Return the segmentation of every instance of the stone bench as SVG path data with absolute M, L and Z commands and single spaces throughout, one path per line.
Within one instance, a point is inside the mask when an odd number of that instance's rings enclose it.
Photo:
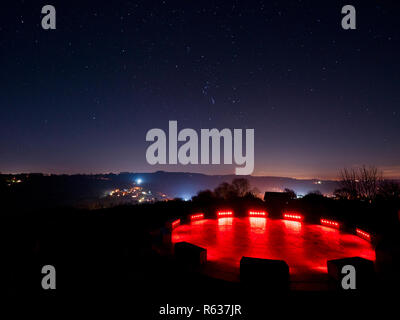
M 207 259 L 207 250 L 203 248 L 187 242 L 177 242 L 174 247 L 174 254 L 177 261 L 181 263 L 194 266 L 198 266 L 206 263 Z

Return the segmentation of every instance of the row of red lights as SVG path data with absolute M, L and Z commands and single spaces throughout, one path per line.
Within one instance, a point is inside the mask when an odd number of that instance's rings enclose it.
M 194 214 L 190 216 L 190 218 L 192 221 L 195 220 L 200 220 L 204 218 L 204 214 L 202 213 L 196 213 L 198 214 Z
M 332 220 L 329 220 L 321 218 L 320 221 L 321 224 L 329 227 L 339 228 L 340 226 L 341 225 L 337 222 Z
M 303 220 L 303 216 L 296 213 L 285 213 L 284 212 L 283 217 L 286 219 L 290 220 L 301 221 Z
M 338 222 L 331 220 L 324 219 L 320 219 L 321 224 L 327 226 L 338 228 L 340 227 L 340 224 Z M 356 234 L 360 237 L 366 240 L 371 241 L 371 234 L 362 230 L 358 228 L 356 228 Z
M 264 211 L 249 211 L 249 216 L 265 217 L 267 216 L 267 213 Z
M 356 228 L 356 231 L 357 235 L 365 239 L 370 241 L 371 239 L 371 235 L 368 233 L 358 228 Z
M 172 228 L 174 228 L 179 225 L 180 225 L 181 221 L 182 220 L 178 219 L 174 221 L 171 223 Z
M 218 217 L 229 217 L 233 216 L 233 212 L 231 211 L 218 211 L 217 214 Z
M 283 214 L 284 219 L 299 221 L 303 221 L 303 216 L 296 213 L 289 212 Z M 323 225 L 336 228 L 340 227 L 339 223 L 335 221 L 321 218 L 319 222 Z M 367 240 L 371 241 L 371 235 L 368 233 L 356 227 L 356 234 L 361 237 Z M 262 211 L 249 211 L 249 216 L 266 217 L 268 212 Z M 218 211 L 217 214 L 218 217 L 232 217 L 234 212 L 230 211 Z M 204 219 L 204 213 L 198 213 L 190 216 L 191 221 Z M 178 219 L 172 222 L 172 228 L 174 228 L 180 224 L 182 220 Z

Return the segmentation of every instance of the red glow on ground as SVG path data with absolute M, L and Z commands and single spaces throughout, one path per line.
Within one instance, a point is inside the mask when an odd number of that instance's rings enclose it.
M 287 212 L 283 214 L 284 219 L 290 220 L 301 221 L 303 220 L 303 216 L 297 213 L 289 212 Z
M 217 213 L 217 217 L 229 217 L 233 216 L 233 212 L 231 211 L 218 211 Z
M 366 240 L 370 241 L 371 239 L 371 235 L 368 233 L 358 228 L 356 228 L 356 231 L 357 235 L 365 239 Z
M 178 226 L 179 224 L 180 226 L 181 220 L 179 219 L 176 220 L 171 223 L 172 228 L 174 228 Z
M 181 225 L 172 231 L 172 242 L 186 241 L 207 249 L 207 256 L 208 260 L 206 272 L 215 277 L 234 281 L 239 279 L 239 263 L 242 256 L 285 260 L 290 267 L 291 279 L 295 281 L 306 281 L 319 278 L 327 273 L 326 260 L 357 256 L 375 261 L 375 252 L 370 243 L 355 235 L 346 234 L 337 229 L 319 225 L 312 225 L 290 220 L 275 220 L 262 217 L 235 218 L 231 217 L 224 217 L 219 219 L 206 219 L 198 221 L 194 221 L 187 225 Z
M 338 222 L 332 220 L 322 219 L 321 217 L 320 222 L 321 224 L 329 227 L 339 228 L 339 226 L 340 226 Z
M 218 219 L 218 226 L 232 225 L 233 221 L 233 218 L 231 217 L 223 217 Z
M 252 210 L 250 211 L 249 212 L 249 216 L 254 217 L 266 217 L 267 215 L 268 214 L 264 211 L 260 211 Z
M 288 233 L 297 233 L 301 231 L 302 223 L 299 221 L 286 220 L 282 220 L 284 226 Z
M 262 217 L 250 217 L 249 220 L 250 224 L 250 228 L 251 232 L 256 233 L 261 233 L 265 232 L 266 224 L 267 219 L 266 219 Z
M 191 221 L 196 220 L 200 220 L 204 218 L 204 214 L 202 213 L 196 213 L 198 214 L 194 214 L 190 216 L 190 219 Z

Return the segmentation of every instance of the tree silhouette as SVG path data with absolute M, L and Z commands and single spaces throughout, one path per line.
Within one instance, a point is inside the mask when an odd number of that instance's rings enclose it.
M 234 191 L 236 194 L 236 196 L 241 197 L 245 196 L 249 191 L 250 189 L 250 184 L 248 180 L 244 178 L 237 178 L 232 181 L 232 187 Z
M 287 188 L 285 188 L 284 191 L 284 193 L 287 193 L 289 198 L 292 199 L 298 198 L 297 197 L 297 196 L 294 190 Z
M 400 199 L 400 185 L 398 182 L 390 180 L 383 180 L 380 185 L 379 187 L 378 194 L 377 196 L 382 199 L 387 200 L 396 200 Z
M 340 173 L 340 188 L 336 189 L 334 194 L 338 197 L 347 199 L 352 200 L 358 199 L 367 200 L 371 201 L 371 200 L 375 199 L 378 193 L 379 187 L 382 181 L 381 174 L 375 166 L 368 167 L 364 166 L 360 168 L 354 168 L 350 169 L 344 168 Z
M 216 198 L 221 199 L 225 199 L 242 198 L 251 193 L 250 184 L 248 180 L 244 178 L 237 178 L 232 181 L 232 183 L 224 182 L 220 184 L 215 188 L 213 192 L 209 190 L 204 190 L 199 192 L 193 199 L 200 201 L 207 201 L 209 202 Z

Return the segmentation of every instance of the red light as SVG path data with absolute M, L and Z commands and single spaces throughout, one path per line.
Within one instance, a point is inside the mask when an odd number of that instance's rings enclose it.
M 337 228 L 339 228 L 340 224 L 338 222 L 331 220 L 329 220 L 321 218 L 320 221 L 321 224 L 325 226 Z
M 179 219 L 176 220 L 171 223 L 171 227 L 174 228 L 179 225 L 180 225 L 181 220 Z
M 233 212 L 231 211 L 218 211 L 217 214 L 218 217 L 229 217 L 233 216 Z
M 249 216 L 256 217 L 266 217 L 267 215 L 268 214 L 264 211 L 249 211 Z
M 356 231 L 357 235 L 365 239 L 366 240 L 370 241 L 371 239 L 371 235 L 368 233 L 360 229 L 356 228 Z
M 284 213 L 283 218 L 284 216 L 284 219 L 299 221 L 302 221 L 303 220 L 303 216 L 296 213 Z
M 294 281 L 309 282 L 315 289 L 315 280 L 320 281 L 321 272 L 327 273 L 327 260 L 357 256 L 374 261 L 376 260 L 374 249 L 369 241 L 357 236 L 354 228 L 354 235 L 340 232 L 333 228 L 326 228 L 317 222 L 306 226 L 302 223 L 307 220 L 306 214 L 298 212 L 304 216 L 303 222 L 287 220 L 280 220 L 261 217 L 248 217 L 248 207 L 244 213 L 246 217 L 225 217 L 217 219 L 208 219 L 201 224 L 194 222 L 174 229 L 171 238 L 172 243 L 185 241 L 207 249 L 207 259 L 214 264 L 207 272 L 213 276 L 232 281 L 239 279 L 239 262 L 242 256 L 256 257 L 266 259 L 281 259 L 286 261 L 289 266 Z M 234 215 L 236 216 L 234 209 L 215 209 L 215 218 L 218 211 L 232 210 Z M 340 227 L 344 226 L 343 222 L 336 220 L 340 223 Z M 371 232 L 372 240 L 374 236 Z
M 202 213 L 196 213 L 198 214 L 194 214 L 190 216 L 190 218 L 192 221 L 195 220 L 200 220 L 204 218 L 204 214 Z

